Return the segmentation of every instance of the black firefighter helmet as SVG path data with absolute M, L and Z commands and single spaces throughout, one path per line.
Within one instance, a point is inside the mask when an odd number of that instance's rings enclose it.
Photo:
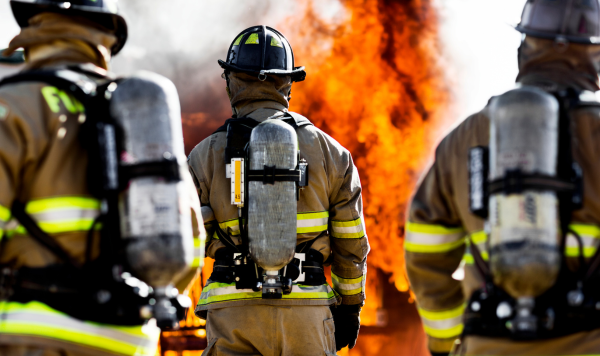
M 227 71 L 236 72 L 241 72 L 258 75 L 261 80 L 268 75 L 289 75 L 295 83 L 305 80 L 306 74 L 304 67 L 294 67 L 294 56 L 291 46 L 285 36 L 273 28 L 266 26 L 253 26 L 243 31 L 237 36 L 230 46 L 227 55 L 227 61 L 218 60 L 220 66 Z
M 123 17 L 118 14 L 117 0 L 70 0 L 66 1 L 62 0 L 10 0 L 11 6 L 15 18 L 21 28 L 28 27 L 30 18 L 44 12 L 53 12 L 68 15 L 83 17 L 111 31 L 114 31 L 117 41 L 111 49 L 113 55 L 116 55 L 123 47 L 127 39 L 128 34 L 126 22 Z

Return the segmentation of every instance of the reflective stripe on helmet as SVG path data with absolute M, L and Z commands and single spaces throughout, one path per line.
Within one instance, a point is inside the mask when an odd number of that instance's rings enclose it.
M 463 327 L 462 318 L 466 305 L 464 304 L 452 309 L 441 311 L 429 311 L 418 307 L 418 311 L 421 317 L 426 334 L 434 338 L 445 339 L 457 337 L 462 333 Z
M 236 289 L 235 283 L 224 283 L 214 282 L 207 285 L 202 291 L 198 305 L 202 306 L 211 304 L 234 301 L 241 300 L 262 299 L 262 291 L 255 292 L 251 289 Z M 316 286 L 308 286 L 300 284 L 293 284 L 292 291 L 289 295 L 283 295 L 283 300 L 292 300 L 296 299 L 307 300 L 331 300 L 337 297 L 336 292 L 327 284 Z
M 245 42 L 245 44 L 259 44 L 259 37 L 257 33 L 252 33 L 250 35 Z
M 364 225 L 361 218 L 356 219 L 348 221 L 331 221 L 332 228 L 331 235 L 336 238 L 361 238 L 365 236 L 365 232 Z
M 407 252 L 426 253 L 441 253 L 453 250 L 461 246 L 465 243 L 465 233 L 462 228 L 448 227 L 440 225 L 435 225 L 407 222 L 405 229 L 406 233 L 404 247 Z
M 160 332 L 158 328 L 150 325 L 140 326 L 115 326 L 81 321 L 53 309 L 42 303 L 36 302 L 31 302 L 24 304 L 13 302 L 0 302 L 0 333 L 4 334 L 23 335 L 54 339 L 96 348 L 114 353 L 126 355 L 135 355 L 154 356 Z
M 366 280 L 366 275 L 356 278 L 349 279 L 340 277 L 332 272 L 332 280 L 334 289 L 341 295 L 346 296 L 358 294 L 364 291 Z

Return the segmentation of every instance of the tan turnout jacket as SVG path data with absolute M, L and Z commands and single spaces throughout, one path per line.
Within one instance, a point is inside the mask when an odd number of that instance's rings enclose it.
M 0 254 L 0 263 L 15 269 L 22 267 L 44 267 L 61 262 L 54 255 L 29 236 L 27 232 L 11 215 L 10 208 L 15 200 L 23 202 L 30 216 L 77 261 L 83 263 L 85 256 L 87 235 L 100 211 L 100 202 L 88 193 L 86 175 L 86 168 L 89 163 L 87 152 L 81 147 L 78 134 L 85 117 L 84 107 L 68 93 L 45 83 L 28 82 L 0 86 L 0 238 L 4 244 Z M 121 355 L 141 355 L 154 356 L 160 330 L 152 325 L 124 327 L 84 322 L 59 312 L 40 302 L 20 303 L 0 300 L 0 349 L 11 355 L 27 349 L 47 350 L 48 354 L 73 354 L 90 356 Z M 63 41 L 54 47 L 51 43 L 38 48 L 48 54 L 37 60 L 29 61 L 25 69 L 49 69 L 60 66 L 85 64 L 88 69 L 104 74 L 106 68 L 101 68 L 106 59 L 84 42 L 95 43 L 94 35 L 110 43 L 105 37 L 113 37 L 92 28 L 85 27 L 60 15 L 42 13 L 40 21 L 47 19 L 55 27 L 62 23 L 73 38 L 78 36 L 83 40 Z M 204 236 L 198 199 L 189 176 L 191 206 L 197 213 L 193 223 L 194 236 L 199 239 Z M 197 268 L 193 267 L 179 282 L 178 286 L 182 292 L 194 276 Z M 92 260 L 99 254 L 99 234 L 95 233 L 92 248 Z M 17 37 L 15 43 L 24 38 L 33 41 L 38 34 L 29 32 L 27 36 Z
M 406 231 L 406 267 L 416 299 L 425 330 L 429 337 L 430 350 L 437 352 L 448 352 L 463 330 L 462 317 L 466 302 L 472 293 L 481 287 L 483 282 L 474 265 L 473 257 L 469 251 L 468 237 L 482 252 L 482 256 L 487 259 L 487 235 L 483 232 L 484 221 L 469 212 L 468 151 L 473 146 L 489 146 L 489 118 L 487 108 L 465 120 L 445 138 L 437 148 L 433 165 L 420 184 L 410 208 Z M 573 213 L 571 227 L 583 237 L 585 256 L 590 258 L 600 244 L 600 148 L 598 137 L 600 126 L 600 109 L 587 107 L 575 110 L 571 124 L 573 158 L 583 168 L 585 200 L 583 209 Z M 527 342 L 516 342 L 504 339 L 492 339 L 480 337 L 466 337 L 459 355 L 594 355 L 600 353 L 600 329 L 550 340 Z M 549 91 L 570 87 L 582 90 L 598 90 L 597 83 L 562 64 L 552 64 L 553 70 L 543 66 L 531 66 L 523 71 L 523 61 L 519 83 L 527 85 L 533 85 Z M 575 237 L 568 236 L 566 253 L 569 258 L 576 258 L 579 254 Z M 464 265 L 464 280 L 457 280 L 461 271 L 453 276 L 459 267 Z
M 348 151 L 332 138 L 314 126 L 301 126 L 297 131 L 301 155 L 307 160 L 309 168 L 309 185 L 300 192 L 300 200 L 289 202 L 297 205 L 297 244 L 316 239 L 312 247 L 323 254 L 325 260 L 329 259 L 332 267 L 333 292 L 328 285 L 314 287 L 295 284 L 292 294 L 276 301 L 259 298 L 261 293 L 250 290 L 235 290 L 235 284 L 213 283 L 210 279 L 203 291 L 197 311 L 236 305 L 261 304 L 306 305 L 328 305 L 336 302 L 339 297 L 344 304 L 362 304 L 365 298 L 364 289 L 366 270 L 366 257 L 369 247 L 363 223 L 361 188 L 358 172 Z M 226 132 L 220 132 L 210 136 L 196 146 L 189 156 L 189 163 L 203 207 L 203 215 L 207 232 L 207 256 L 214 258 L 216 250 L 226 247 L 213 232 L 219 227 L 230 236 L 236 244 L 240 244 L 237 208 L 230 203 L 230 179 L 225 176 L 225 158 Z M 257 121 L 263 121 L 268 118 L 282 118 L 285 109 L 275 102 L 252 111 L 247 117 Z

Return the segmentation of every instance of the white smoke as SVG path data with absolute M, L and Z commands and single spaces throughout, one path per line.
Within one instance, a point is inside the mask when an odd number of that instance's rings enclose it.
M 453 99 L 455 108 L 452 119 L 458 123 L 468 116 L 482 109 L 490 98 L 513 88 L 518 71 L 517 60 L 517 51 L 522 35 L 511 27 L 518 23 L 526 0 L 437 0 L 438 6 L 442 22 L 440 32 L 444 53 L 450 65 L 446 68 L 448 76 L 453 82 Z

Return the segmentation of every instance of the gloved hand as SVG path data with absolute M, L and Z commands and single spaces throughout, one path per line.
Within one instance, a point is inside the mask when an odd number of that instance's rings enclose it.
M 355 346 L 358 337 L 360 325 L 360 315 L 361 305 L 340 305 L 336 307 L 330 307 L 334 318 L 335 332 L 336 350 L 338 351 L 347 346 L 351 349 Z

